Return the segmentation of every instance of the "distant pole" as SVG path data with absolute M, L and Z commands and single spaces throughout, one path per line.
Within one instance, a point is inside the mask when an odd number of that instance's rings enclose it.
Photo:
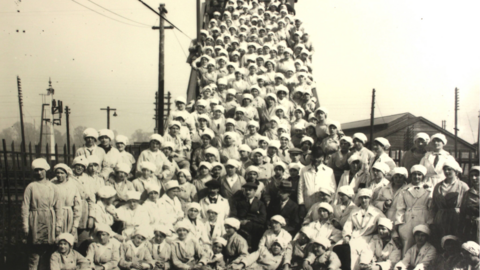
M 454 126 L 455 135 L 454 152 L 454 156 L 457 160 L 458 159 L 457 146 L 458 136 L 457 138 L 458 129 L 458 125 L 457 127 L 458 122 L 458 118 L 459 102 L 459 92 L 457 88 L 455 88 L 455 117 L 454 122 L 455 128 Z
M 197 0 L 196 2 L 197 18 L 197 43 L 200 39 L 200 31 L 202 28 L 202 24 L 201 7 L 201 0 Z
M 480 112 L 479 110 L 479 114 L 478 119 L 479 117 L 478 124 L 477 139 L 477 148 L 478 146 L 477 153 L 477 158 L 480 158 Z
M 116 109 L 114 108 L 110 108 L 108 105 L 107 108 L 101 108 L 101 110 L 106 110 L 107 112 L 107 129 L 110 129 L 110 111 L 114 111 L 114 115 L 112 116 L 116 117 L 117 116 L 116 111 Z
M 21 84 L 21 80 L 18 75 L 17 78 L 17 83 L 18 95 L 19 107 L 20 115 L 21 133 L 22 139 L 21 146 L 22 156 L 24 163 L 25 166 L 26 164 L 26 159 L 24 155 L 22 154 L 24 154 L 26 150 L 25 133 L 24 128 L 23 109 L 23 105 Z
M 373 142 L 372 144 L 374 137 L 373 139 L 374 127 L 374 118 L 375 100 L 375 93 L 376 93 L 375 89 L 373 89 L 372 94 L 371 110 L 370 127 L 370 148 L 372 148 L 373 144 Z
M 70 151 L 70 133 L 69 122 L 69 118 L 70 110 L 68 106 L 65 107 L 66 121 L 66 126 L 67 144 L 67 148 L 68 160 L 69 162 L 71 152 Z
M 159 9 L 160 16 L 159 21 L 160 21 L 159 28 L 160 35 L 159 48 L 159 74 L 157 102 L 157 134 L 163 134 L 164 128 L 164 81 L 164 63 L 165 65 L 164 58 L 164 42 L 165 38 L 164 33 L 164 17 L 166 13 L 165 4 L 160 4 Z

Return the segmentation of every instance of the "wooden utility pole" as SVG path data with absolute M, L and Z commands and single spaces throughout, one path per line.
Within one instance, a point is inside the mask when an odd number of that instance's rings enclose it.
M 70 133 L 69 122 L 69 118 L 70 110 L 68 106 L 65 107 L 66 121 L 66 127 L 67 145 L 68 163 L 69 165 L 70 163 L 69 161 L 70 157 Z
M 455 88 L 455 109 L 454 114 L 455 112 L 454 127 L 455 134 L 454 151 L 454 156 L 457 160 L 458 159 L 457 146 L 458 136 L 457 138 L 458 129 L 457 124 L 458 119 L 459 101 L 459 92 L 457 88 Z
M 373 144 L 373 142 L 372 144 L 374 137 L 373 139 L 374 127 L 374 118 L 375 100 L 375 89 L 373 89 L 372 94 L 371 110 L 370 127 L 370 149 L 372 148 Z
M 20 117 L 21 131 L 21 135 L 22 139 L 21 146 L 22 157 L 24 164 L 25 166 L 26 164 L 26 155 L 25 157 L 26 148 L 25 133 L 24 128 L 23 109 L 23 102 L 22 98 L 23 98 L 22 94 L 21 83 L 19 76 L 17 76 L 17 83 L 18 95 L 19 105 Z
M 196 33 L 197 41 L 198 43 L 200 40 L 200 32 L 203 26 L 202 23 L 201 3 L 201 0 L 197 0 L 196 2 L 197 22 L 197 29 Z
M 110 108 L 108 105 L 107 108 L 101 108 L 101 110 L 106 110 L 107 112 L 107 129 L 110 129 L 110 111 L 114 111 L 114 112 L 113 116 L 115 117 L 117 116 L 116 109 L 114 108 Z

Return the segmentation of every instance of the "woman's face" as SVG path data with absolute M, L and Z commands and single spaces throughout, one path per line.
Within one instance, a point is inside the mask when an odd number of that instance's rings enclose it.
M 138 235 L 133 236 L 131 240 L 132 240 L 133 244 L 137 247 L 145 241 L 145 237 L 142 236 L 137 234 Z
M 442 150 L 444 146 L 444 144 L 440 139 L 436 138 L 435 139 L 434 137 L 433 142 L 434 149 L 438 151 L 438 150 Z
M 358 160 L 353 161 L 350 165 L 351 172 L 352 170 L 354 173 L 358 173 L 356 172 L 360 171 L 361 167 L 360 161 Z
M 293 168 L 289 170 L 290 175 L 291 177 L 295 177 L 299 175 L 299 170 L 295 168 Z
M 108 244 L 110 239 L 110 235 L 106 232 L 101 231 L 97 233 L 98 238 L 100 243 L 103 245 L 104 245 Z
M 229 123 L 230 124 L 226 124 L 226 131 L 234 131 L 235 126 L 234 125 Z
M 380 154 L 384 152 L 385 150 L 384 146 L 381 144 L 377 142 L 374 142 L 373 145 L 373 147 L 372 147 L 375 153 L 376 152 L 378 154 Z
M 272 228 L 274 232 L 278 232 L 282 229 L 282 225 L 279 222 L 275 221 L 272 220 L 271 222 Z
M 270 108 L 271 107 L 275 105 L 275 100 L 272 98 L 267 98 L 266 102 L 267 100 L 267 104 Z
M 166 235 L 159 231 L 154 231 L 154 240 L 156 244 L 160 244 L 165 240 L 166 236 Z
M 279 177 L 283 176 L 284 172 L 284 171 L 283 167 L 279 166 L 275 167 L 274 170 L 275 176 Z
M 210 171 L 207 167 L 203 166 L 201 167 L 200 167 L 199 171 L 202 176 L 205 176 L 209 174 L 210 172 Z
M 336 126 L 332 125 L 329 126 L 329 131 L 330 135 L 336 135 L 338 134 L 338 130 Z
M 251 171 L 247 173 L 247 179 L 251 181 L 252 182 L 256 181 L 258 177 L 258 173 L 254 171 Z
M 180 128 L 178 126 L 174 125 L 175 126 L 171 126 L 169 129 L 169 134 L 172 136 L 177 136 L 175 135 L 179 134 Z
M 85 143 L 87 147 L 91 147 L 95 145 L 96 141 L 97 140 L 93 137 L 88 137 L 86 138 L 85 139 Z
M 423 181 L 424 177 L 424 176 L 422 173 L 418 172 L 413 172 L 412 175 L 411 180 L 412 178 L 412 183 L 413 185 L 417 185 Z
M 296 110 L 294 113 L 295 118 L 298 120 L 303 118 L 303 114 L 300 110 Z
M 38 168 L 34 170 L 34 176 L 35 180 L 39 181 L 45 179 L 46 177 L 46 171 L 43 169 L 38 169 Z
M 319 218 L 322 220 L 326 220 L 328 219 L 330 215 L 328 211 L 327 210 L 323 208 L 319 208 L 318 210 Z
M 177 179 L 179 183 L 180 184 L 184 184 L 187 180 L 186 176 L 184 175 L 185 174 L 181 172 L 177 174 Z
M 148 178 L 152 177 L 153 173 L 153 172 L 146 168 L 142 168 L 142 175 L 144 179 L 148 179 Z
M 105 136 L 102 136 L 98 139 L 100 140 L 100 144 L 103 146 L 107 146 L 106 147 L 110 146 L 110 141 L 111 141 L 109 137 Z
M 221 111 L 218 110 L 214 112 L 214 118 L 216 119 L 220 119 L 223 114 Z
M 67 178 L 67 173 L 62 169 L 58 169 L 54 172 L 56 173 L 56 177 L 59 182 L 64 182 Z
M 286 96 L 287 95 L 286 92 L 282 91 L 281 91 L 277 93 L 277 97 L 281 100 L 283 100 Z M 282 80 L 281 82 L 283 82 Z
M 351 199 L 350 197 L 342 193 L 338 193 L 340 201 L 343 205 L 348 205 L 350 203 Z
M 244 113 L 242 112 L 236 112 L 237 121 L 238 120 L 243 119 Z
M 307 141 L 303 142 L 301 145 L 301 149 L 304 151 L 308 151 L 311 147 L 312 146 L 311 142 Z M 322 162 L 323 164 L 323 159 Z
M 127 202 L 129 207 L 131 210 L 135 210 L 138 206 L 139 205 L 139 201 L 135 200 L 128 200 L 128 202 Z
M 249 99 L 244 99 L 243 101 L 243 105 L 246 107 L 250 105 L 251 104 L 251 100 Z
M 283 250 L 281 246 L 277 243 L 274 243 L 271 247 L 271 253 L 276 256 L 277 255 L 281 254 L 282 250 Z
M 213 168 L 212 171 L 212 177 L 217 178 L 219 177 L 222 171 L 222 168 L 219 166 L 217 166 Z
M 313 249 L 314 252 L 317 257 L 320 256 L 325 253 L 326 249 L 321 245 L 317 243 L 315 243 Z
M 479 171 L 474 170 L 472 171 L 471 171 L 469 175 L 470 181 L 470 187 L 476 190 L 480 189 L 479 188 Z
M 236 232 L 235 228 L 232 227 L 228 225 L 224 225 L 226 234 L 228 235 L 232 235 Z
M 211 153 L 205 155 L 205 157 L 207 162 L 212 163 L 217 161 L 217 159 L 215 155 L 213 154 L 209 154 Z
M 366 209 L 370 204 L 370 199 L 371 201 L 370 197 L 366 196 L 362 196 L 361 198 L 360 196 L 360 203 L 362 207 L 362 208 Z
M 357 150 L 361 150 L 363 147 L 363 142 L 358 139 L 354 138 L 356 139 L 353 140 L 354 146 Z
M 153 202 L 156 202 L 159 196 L 159 193 L 154 191 L 150 192 L 148 195 L 148 199 Z
M 448 166 L 444 166 L 443 169 L 444 173 L 447 179 L 448 178 L 454 178 L 456 175 L 456 173 L 454 169 Z
M 167 157 L 169 157 L 172 152 L 173 152 L 172 149 L 173 148 L 165 147 L 167 148 L 163 148 L 162 151 L 165 155 Z
M 124 172 L 118 171 L 116 173 L 116 177 L 118 181 L 124 181 L 126 180 L 128 175 Z
M 215 222 L 217 221 L 218 213 L 214 212 L 209 210 L 210 211 L 207 211 L 208 218 L 210 222 Z
M 192 208 L 188 210 L 188 217 L 193 220 L 196 220 L 199 213 L 198 209 L 194 208 Z
M 381 238 L 385 238 L 390 237 L 391 234 L 389 229 L 384 226 L 380 225 L 379 227 L 378 225 L 378 233 Z
M 203 136 L 201 137 L 204 148 L 205 147 L 210 145 L 211 139 L 209 136 Z
M 167 196 L 172 199 L 175 197 L 177 197 L 180 191 L 179 188 L 173 188 L 167 191 Z
M 248 128 L 250 135 L 253 135 L 257 133 L 257 128 L 254 126 L 249 126 Z
M 226 171 L 227 175 L 232 176 L 236 173 L 235 172 L 236 168 L 233 166 L 229 165 L 227 166 L 226 167 Z M 242 151 L 239 153 L 243 152 L 247 153 L 244 151 Z
M 59 253 L 64 254 L 68 253 L 70 249 L 70 245 L 67 241 L 63 240 L 60 240 L 58 244 L 58 249 Z
M 284 54 L 284 58 L 285 60 L 289 60 L 290 58 L 290 53 L 286 52 Z
M 375 168 L 372 169 L 374 177 L 375 180 L 379 180 L 383 178 L 384 178 L 384 173 L 381 171 Z
M 428 235 L 422 232 L 418 232 L 418 230 L 414 235 L 416 245 L 421 247 L 422 246 L 426 243 L 428 239 Z
M 285 147 L 288 146 L 289 140 L 287 138 L 283 137 L 280 139 L 281 147 Z
M 126 146 L 124 143 L 116 143 L 116 146 L 119 152 L 123 152 L 125 150 Z
M 271 121 L 270 124 L 272 129 L 274 129 L 278 127 L 278 125 L 276 121 Z
M 224 140 L 226 146 L 231 146 L 233 142 L 232 138 L 230 136 L 226 136 Z
M 158 151 L 160 147 L 160 145 L 161 145 L 159 141 L 153 140 L 150 143 L 150 150 L 154 152 Z
M 318 111 L 316 115 L 319 121 L 324 121 L 326 118 L 326 116 L 324 112 L 322 111 Z
M 284 117 L 284 113 L 283 110 L 276 110 L 276 112 L 275 113 L 278 118 L 282 119 Z
M 181 240 L 185 240 L 188 234 L 188 230 L 184 228 L 180 228 L 177 230 L 178 238 Z
M 87 173 L 91 175 L 92 175 L 98 172 L 99 168 L 99 165 L 95 163 L 92 163 L 88 165 L 87 169 Z
M 401 186 L 405 183 L 406 179 L 404 175 L 396 174 L 394 174 L 392 178 L 393 184 L 400 187 Z

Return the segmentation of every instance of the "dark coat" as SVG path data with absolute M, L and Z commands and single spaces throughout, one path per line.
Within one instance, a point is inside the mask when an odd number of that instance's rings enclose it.
M 240 189 L 231 199 L 231 211 L 230 215 L 240 220 L 248 220 L 252 222 L 260 224 L 264 226 L 267 220 L 267 213 L 266 209 L 265 204 L 256 198 L 255 197 L 251 204 L 248 202 L 246 197 Z
M 298 205 L 291 199 L 288 200 L 285 206 L 281 209 L 281 201 L 277 198 L 272 200 L 269 205 L 267 209 L 267 217 L 269 221 L 271 217 L 277 215 L 281 215 L 285 220 L 287 224 L 283 229 L 287 230 L 290 234 L 295 235 L 301 224 L 300 219 L 298 213 Z

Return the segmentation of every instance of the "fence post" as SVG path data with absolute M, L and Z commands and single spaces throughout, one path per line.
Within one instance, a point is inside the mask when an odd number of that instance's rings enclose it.
M 55 154 L 55 163 L 56 161 L 55 165 L 59 163 L 58 154 L 58 146 L 59 145 L 55 144 L 54 151 L 55 151 L 54 156 Z
M 70 164 L 69 157 L 67 153 L 67 147 L 65 144 L 63 148 L 63 153 L 64 163 L 68 165 L 69 166 Z
M 29 161 L 30 167 L 33 161 L 32 149 L 32 145 L 33 144 L 29 143 L 29 153 L 30 163 Z M 30 169 L 30 180 L 33 179 L 33 170 Z
M 14 142 L 12 141 L 11 147 L 11 151 L 12 157 L 11 155 L 12 163 L 12 168 L 14 175 L 14 176 L 15 200 L 16 200 L 15 203 L 18 202 L 17 182 L 16 180 L 18 179 L 17 176 L 17 169 L 16 160 L 16 156 L 14 148 Z
M 6 211 L 7 212 L 7 217 L 8 217 L 7 221 L 11 221 L 11 199 L 9 178 L 8 159 L 7 148 L 5 139 L 3 139 L 2 142 L 3 146 L 4 166 L 4 173 L 5 177 L 2 177 L 2 211 L 4 215 Z M 2 224 L 4 229 L 3 232 L 4 236 L 3 240 L 7 239 L 6 243 L 9 245 L 11 244 L 11 237 L 9 237 L 11 228 L 8 222 L 5 225 L 5 219 L 1 219 L 3 220 L 3 224 Z M 5 211 L 5 202 L 4 204 L 5 196 L 5 188 L 7 191 L 7 203 L 8 207 Z M 8 254 L 8 249 L 4 249 L 5 255 Z
M 53 167 L 51 163 L 51 158 L 49 145 L 50 144 L 46 143 L 46 158 L 45 158 L 50 166 Z
M 75 157 L 76 153 L 76 148 L 75 144 L 73 144 L 72 149 L 72 153 L 73 159 Z

